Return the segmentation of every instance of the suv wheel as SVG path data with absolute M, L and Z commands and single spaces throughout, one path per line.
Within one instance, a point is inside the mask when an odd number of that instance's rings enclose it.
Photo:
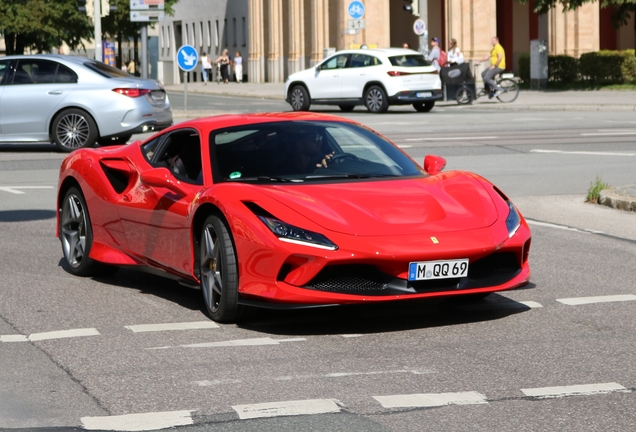
M 368 88 L 364 96 L 364 102 L 369 112 L 376 113 L 382 113 L 387 111 L 389 105 L 387 96 L 384 90 L 379 86 L 374 85 Z
M 301 85 L 297 85 L 292 88 L 290 95 L 290 103 L 294 111 L 307 111 L 310 106 L 310 101 L 308 93 L 306 89 Z

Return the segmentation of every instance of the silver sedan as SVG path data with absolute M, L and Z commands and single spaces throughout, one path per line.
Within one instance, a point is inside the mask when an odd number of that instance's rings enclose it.
M 157 80 L 136 78 L 120 70 L 94 60 L 80 57 L 57 55 L 17 55 L 0 58 L 0 142 L 21 143 L 34 143 L 53 142 L 61 151 L 68 152 L 84 147 L 125 143 L 135 134 L 166 128 L 173 123 L 171 106 L 164 89 Z

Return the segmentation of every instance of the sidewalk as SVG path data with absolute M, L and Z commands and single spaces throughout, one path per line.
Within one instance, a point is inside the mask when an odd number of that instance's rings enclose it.
M 444 102 L 438 101 L 437 106 L 454 107 L 461 109 L 477 109 L 519 111 L 636 111 L 636 90 L 595 90 L 573 91 L 542 91 L 522 90 L 517 100 L 509 104 L 505 104 L 483 97 L 467 106 L 460 106 L 454 101 Z M 214 82 L 205 85 L 199 82 L 190 82 L 187 87 L 188 94 L 206 94 L 220 96 L 226 96 L 275 100 L 284 101 L 284 83 L 246 83 L 240 84 L 232 82 L 228 84 L 218 84 Z M 166 86 L 166 91 L 184 93 L 184 84 Z

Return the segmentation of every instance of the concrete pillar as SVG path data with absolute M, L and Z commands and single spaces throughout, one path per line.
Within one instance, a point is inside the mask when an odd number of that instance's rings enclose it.
M 269 0 L 268 5 L 268 17 L 267 48 L 267 82 L 280 83 L 284 81 L 283 46 L 283 32 L 282 11 L 282 0 Z
M 249 55 L 248 53 L 248 78 L 249 82 L 264 82 L 265 78 L 264 39 L 264 17 L 262 0 L 249 0 L 248 9 Z
M 564 12 L 559 8 L 552 9 L 548 14 L 548 28 L 549 32 L 548 45 L 550 54 L 564 54 L 577 57 L 584 53 L 595 51 L 599 50 L 600 42 L 600 15 L 598 5 L 595 1 L 594 3 L 587 3 L 575 10 Z
M 474 60 L 482 58 L 492 49 L 491 38 L 496 35 L 497 27 L 497 17 L 496 0 L 446 0 L 447 4 L 446 14 L 447 20 L 447 33 L 448 39 L 455 38 L 464 54 L 465 59 L 470 59 Z
M 289 38 L 288 69 L 290 75 L 305 68 L 305 40 L 304 17 L 304 9 L 302 0 L 288 0 L 289 20 L 288 26 L 289 28 Z
M 320 62 L 323 58 L 323 52 L 324 48 L 328 47 L 329 39 L 329 6 L 327 1 L 323 0 L 311 0 L 310 8 L 311 22 L 310 35 L 311 43 L 310 66 L 313 66 Z

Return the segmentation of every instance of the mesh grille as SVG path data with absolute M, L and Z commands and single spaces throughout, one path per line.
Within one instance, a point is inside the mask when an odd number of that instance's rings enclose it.
M 382 290 L 386 288 L 386 276 L 374 267 L 365 265 L 341 265 L 326 267 L 311 281 L 305 287 L 322 291 L 337 292 L 372 291 Z

